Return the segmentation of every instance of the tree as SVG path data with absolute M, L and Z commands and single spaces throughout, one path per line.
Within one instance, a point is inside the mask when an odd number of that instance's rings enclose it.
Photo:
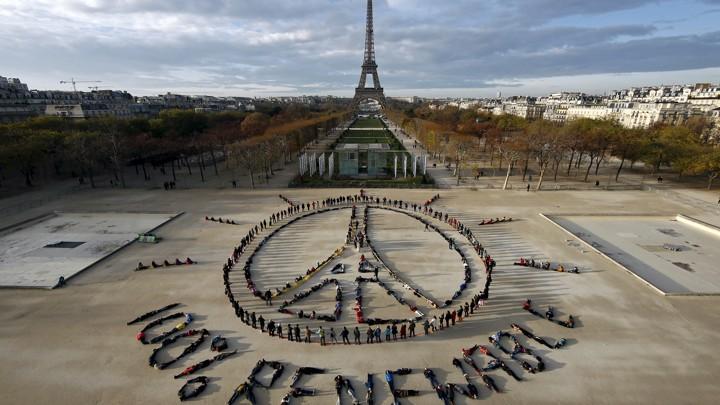
M 115 176 L 120 182 L 122 187 L 125 188 L 126 184 L 124 173 L 124 165 L 127 158 L 127 147 L 126 136 L 130 126 L 122 125 L 116 118 L 101 118 L 94 122 L 95 126 L 101 131 L 102 142 L 108 151 L 108 155 L 114 168 Z
M 100 145 L 100 138 L 98 133 L 92 132 L 81 132 L 77 131 L 70 134 L 67 138 L 68 145 L 71 152 L 75 157 L 80 166 L 81 172 L 88 176 L 92 188 L 96 187 L 94 179 L 96 166 L 103 155 Z
M 647 141 L 647 130 L 638 128 L 636 129 L 625 129 L 615 132 L 612 142 L 612 154 L 621 159 L 621 161 L 616 173 L 615 179 L 616 183 L 627 159 L 633 162 L 637 160 L 641 157 Z
M 566 174 L 569 177 L 572 166 L 576 154 L 579 154 L 577 161 L 578 165 L 582 159 L 582 143 L 584 136 L 589 130 L 592 125 L 592 120 L 584 118 L 581 119 L 573 120 L 565 124 L 563 128 L 563 138 L 567 146 L 571 153 Z
M 525 180 L 528 170 L 529 163 L 531 156 L 541 154 L 547 143 L 548 139 L 548 133 L 555 130 L 554 126 L 551 122 L 541 119 L 531 122 L 526 126 L 524 134 L 520 137 L 521 141 L 520 143 L 524 157 L 523 177 L 523 181 Z
M 720 149 L 717 147 L 705 147 L 705 150 L 702 151 L 697 158 L 693 160 L 690 169 L 692 173 L 706 175 L 708 180 L 707 189 L 711 191 L 713 182 L 720 174 Z
M 264 114 L 260 113 L 252 113 L 246 117 L 243 121 L 241 125 L 241 130 L 243 134 L 247 137 L 254 137 L 258 136 L 263 135 L 270 125 L 270 120 L 268 116 Z
M 31 130 L 20 124 L 15 124 L 6 128 L 1 135 L 0 142 L 0 160 L 9 166 L 14 166 L 23 175 L 26 187 L 32 187 L 37 166 L 43 162 L 46 154 L 50 130 Z
M 251 141 L 245 141 L 241 142 L 237 142 L 231 145 L 229 149 L 231 154 L 231 159 L 235 168 L 241 167 L 247 170 L 249 174 L 251 185 L 251 189 L 255 189 L 254 175 L 256 170 L 257 170 L 261 167 L 262 157 L 257 144 Z
M 663 165 L 668 166 L 682 164 L 686 158 L 691 157 L 693 152 L 699 143 L 699 137 L 686 127 L 664 126 L 657 126 L 649 130 L 648 134 L 648 138 L 643 155 L 642 160 L 653 168 L 653 173 L 658 172 Z
M 454 155 L 456 163 L 456 185 L 459 186 L 460 184 L 461 174 L 462 168 L 467 158 L 468 153 L 472 148 L 472 141 L 470 137 L 464 136 L 456 136 L 453 140 L 449 147 L 452 154 Z
M 714 126 L 712 121 L 708 120 L 708 118 L 704 116 L 700 115 L 695 115 L 690 117 L 689 117 L 683 126 L 687 128 L 698 137 L 699 140 L 703 143 L 708 143 L 712 130 Z
M 562 133 L 555 128 L 553 128 L 548 131 L 543 133 L 543 137 L 540 139 L 542 146 L 535 151 L 537 161 L 540 167 L 540 172 L 538 182 L 536 187 L 536 191 L 541 190 L 545 173 L 549 165 L 551 160 L 556 162 L 555 173 L 557 176 L 557 168 L 559 165 L 559 160 L 561 160 L 564 152 L 565 147 L 563 143 Z

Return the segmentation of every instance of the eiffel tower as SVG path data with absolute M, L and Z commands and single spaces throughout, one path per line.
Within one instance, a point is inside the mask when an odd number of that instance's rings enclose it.
M 353 107 L 357 108 L 360 103 L 369 99 L 377 100 L 384 108 L 386 104 L 384 92 L 380 84 L 375 58 L 374 41 L 373 16 L 373 4 L 372 0 L 368 0 L 367 5 L 367 14 L 366 33 L 364 59 L 359 84 L 355 91 L 355 95 L 353 101 Z M 373 87 L 366 87 L 366 79 L 368 75 L 372 75 L 373 81 Z

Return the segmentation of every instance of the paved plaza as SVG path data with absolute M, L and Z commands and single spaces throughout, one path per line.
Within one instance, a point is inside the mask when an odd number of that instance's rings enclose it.
M 377 404 L 390 404 L 391 396 L 384 379 L 384 371 L 411 367 L 411 375 L 394 377 L 396 388 L 419 390 L 419 396 L 399 400 L 404 404 L 442 404 L 422 372 L 431 367 L 441 382 L 467 384 L 451 360 L 462 357 L 461 349 L 478 344 L 489 346 L 488 337 L 516 323 L 551 343 L 566 337 L 566 346 L 552 349 L 519 335 L 519 341 L 543 358 L 546 370 L 532 375 L 499 350 L 493 349 L 523 381 L 516 381 L 500 369 L 487 372 L 503 392 L 491 394 L 474 371 L 465 366 L 484 403 L 540 404 L 715 403 L 720 391 L 713 378 L 720 370 L 714 343 L 720 338 L 718 296 L 665 296 L 539 214 L 564 218 L 640 257 L 623 238 L 635 239 L 637 248 L 672 243 L 693 249 L 675 252 L 644 248 L 647 255 L 693 254 L 676 262 L 687 263 L 694 272 L 677 267 L 677 271 L 714 283 L 713 258 L 719 250 L 718 240 L 673 221 L 678 213 L 718 225 L 720 218 L 685 200 L 650 191 L 566 191 L 539 193 L 491 190 L 443 190 L 432 207 L 462 221 L 496 260 L 489 297 L 473 314 L 452 327 L 425 336 L 420 326 L 417 338 L 365 345 L 366 324 L 357 325 L 354 312 L 357 276 L 373 277 L 358 271 L 359 257 L 363 254 L 375 261 L 367 247 L 356 249 L 352 244 L 300 287 L 275 298 L 271 307 L 250 293 L 241 272 L 248 250 L 230 274 L 233 292 L 243 308 L 279 322 L 324 329 L 360 326 L 363 345 L 328 345 L 292 343 L 256 330 L 238 320 L 224 292 L 222 267 L 243 236 L 256 224 L 288 206 L 277 194 L 281 193 L 297 203 L 359 193 L 358 189 L 271 190 L 128 190 L 106 189 L 74 193 L 0 218 L 1 228 L 55 211 L 112 218 L 128 217 L 111 223 L 132 233 L 157 227 L 158 244 L 132 243 L 70 279 L 66 287 L 55 289 L 0 289 L 0 386 L 4 402 L 75 404 L 178 403 L 177 392 L 185 380 L 172 378 L 184 368 L 213 356 L 208 343 L 163 371 L 147 366 L 154 345 L 142 345 L 134 337 L 146 322 L 130 326 L 125 324 L 138 315 L 174 302 L 195 318 L 190 327 L 227 337 L 229 348 L 239 354 L 196 373 L 211 378 L 208 387 L 195 403 L 225 404 L 259 359 L 281 361 L 286 369 L 271 389 L 255 388 L 258 403 L 281 403 L 297 367 L 323 367 L 327 373 L 303 377 L 298 385 L 318 390 L 317 396 L 293 399 L 292 404 L 336 404 L 334 375 L 349 377 L 359 397 L 364 399 L 367 373 L 374 373 Z M 441 235 L 409 215 L 371 206 L 368 216 L 368 236 L 381 259 L 412 286 L 438 302 L 451 297 L 463 280 L 462 260 Z M 337 210 L 310 215 L 283 228 L 258 249 L 250 271 L 259 290 L 281 288 L 344 245 L 352 208 L 350 203 Z M 342 313 L 337 322 L 301 319 L 277 311 L 281 302 L 329 277 L 336 278 L 342 290 Z M 482 290 L 487 278 L 481 259 L 457 230 L 447 223 L 418 214 L 455 242 L 467 258 L 473 279 L 452 306 L 468 301 Z M 361 284 L 365 318 L 405 319 L 415 315 L 374 282 Z M 293 311 L 331 313 L 336 304 L 335 285 L 328 285 L 289 307 Z M 379 279 L 431 319 L 445 310 L 431 308 L 381 269 Z M 369 195 L 421 203 L 438 192 L 434 190 L 368 190 Z M 580 274 L 545 271 L 513 265 L 521 257 L 579 266 Z M 575 316 L 576 328 L 565 328 L 522 310 L 526 297 L 541 314 L 552 305 L 559 319 Z M 172 260 L 191 256 L 197 265 L 133 271 L 138 262 Z M 178 355 L 194 338 L 184 338 L 158 355 L 164 361 Z M 586 215 L 589 211 L 617 216 L 594 226 Z M 511 216 L 514 221 L 480 226 L 481 220 Z M 153 337 L 175 325 L 173 320 L 148 332 Z M 473 357 L 479 367 L 487 367 L 490 359 L 477 353 Z M 335 263 L 346 263 L 345 274 L 329 274 Z M 236 225 L 207 221 L 206 215 L 235 221 Z M 63 237 L 61 241 L 88 241 L 98 239 Z M 457 396 L 457 404 L 470 404 L 476 401 Z M 266 368 L 258 377 L 265 382 L 271 374 Z M 108 229 L 95 220 L 88 228 Z M 185 213 L 166 223 L 170 213 Z M 280 228 L 287 218 L 269 229 Z
M 91 266 L 136 239 L 139 233 L 143 233 L 158 227 L 176 216 L 164 214 L 115 213 L 51 213 L 15 227 L 11 227 L 0 234 L 0 287 L 19 287 L 52 288 L 57 284 L 60 277 L 68 280 L 76 274 Z
M 692 226 L 692 222 L 683 222 L 673 217 L 593 215 L 583 216 L 552 217 L 554 221 L 574 235 L 621 265 L 655 288 L 661 293 L 669 295 L 720 294 L 720 274 L 717 264 L 720 259 L 720 232 L 715 228 L 706 225 Z

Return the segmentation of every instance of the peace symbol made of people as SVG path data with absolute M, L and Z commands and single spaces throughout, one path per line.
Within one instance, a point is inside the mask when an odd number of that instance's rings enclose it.
M 488 299 L 492 272 L 495 262 L 469 228 L 453 215 L 432 208 L 439 195 L 420 203 L 370 195 L 363 192 L 308 202 L 293 201 L 280 194 L 288 206 L 272 214 L 241 236 L 222 270 L 225 293 L 234 312 L 240 322 L 270 336 L 304 343 L 375 343 L 404 340 L 450 328 L 475 312 Z M 214 221 L 229 223 L 221 218 L 207 218 Z M 510 219 L 493 219 L 490 223 Z M 419 255 L 417 245 L 423 245 Z

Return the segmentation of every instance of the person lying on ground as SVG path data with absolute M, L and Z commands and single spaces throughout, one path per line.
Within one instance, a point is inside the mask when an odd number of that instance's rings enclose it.
M 374 405 L 374 387 L 373 374 L 368 373 L 367 376 L 367 381 L 365 385 L 367 391 L 366 398 L 367 405 Z
M 281 399 L 281 405 L 290 405 L 290 398 L 296 398 L 306 396 L 313 396 L 317 393 L 314 389 L 298 388 L 294 388 Z
M 486 387 L 492 391 L 498 393 L 502 392 L 497 386 L 493 379 L 488 375 L 487 374 L 483 374 L 482 373 L 481 378 Z
M 406 389 L 397 389 L 393 391 L 394 396 L 398 398 L 406 398 L 420 395 L 420 393 L 418 390 Z
M 148 359 L 149 366 L 160 370 L 164 369 L 197 350 L 197 347 L 202 344 L 209 333 L 206 329 L 197 330 L 191 329 L 181 334 L 163 340 L 160 346 L 154 349 Z M 165 362 L 157 362 L 156 359 L 157 354 L 162 350 L 171 345 L 181 338 L 191 337 L 196 335 L 200 336 L 183 350 L 180 355 Z
M 248 395 L 249 392 L 252 396 L 252 384 L 246 381 L 242 383 L 237 387 L 235 388 L 231 397 L 226 404 L 231 405 L 235 403 L 235 402 L 243 396 Z
M 180 373 L 174 376 L 175 379 L 190 375 L 198 371 L 207 367 L 211 364 L 215 362 L 219 362 L 224 360 L 238 353 L 236 349 L 235 351 L 225 353 L 221 353 L 217 355 L 212 358 L 204 360 L 186 368 Z
M 180 303 L 174 303 L 165 306 L 161 308 L 150 311 L 139 316 L 126 324 L 131 325 L 145 320 L 157 314 L 174 308 L 180 305 Z
M 512 329 L 520 332 L 527 337 L 536 341 L 551 349 L 556 349 L 564 347 L 567 343 L 567 339 L 563 338 L 558 339 L 556 343 L 553 345 L 543 338 L 537 336 L 528 330 L 525 329 L 513 322 L 511 325 Z
M 200 376 L 189 380 L 182 386 L 178 392 L 178 395 L 181 402 L 194 398 L 200 395 L 206 388 L 209 381 L 209 378 L 205 376 Z M 189 391 L 186 389 L 193 384 L 199 384 L 198 386 Z
M 166 321 L 179 318 L 187 316 L 182 312 L 178 312 L 152 321 L 146 325 L 136 336 L 136 339 L 143 344 L 155 343 L 163 339 L 171 334 L 177 331 L 174 327 L 171 331 L 159 335 L 162 336 L 159 340 L 154 340 L 157 338 L 154 338 L 148 342 L 146 338 L 146 331 L 156 326 L 161 325 Z
M 559 320 L 555 322 L 562 326 L 569 328 L 574 328 L 575 323 L 574 319 L 572 315 L 569 315 L 568 320 L 566 321 Z
M 277 361 L 271 361 L 266 363 L 268 366 L 274 369 L 274 371 L 271 377 L 270 382 L 270 383 L 264 387 L 268 389 L 271 388 L 278 379 L 282 374 L 284 371 L 284 365 L 281 363 Z
M 293 387 L 297 382 L 301 376 L 306 375 L 324 374 L 325 370 L 321 368 L 309 367 L 299 367 L 293 375 L 290 386 Z

